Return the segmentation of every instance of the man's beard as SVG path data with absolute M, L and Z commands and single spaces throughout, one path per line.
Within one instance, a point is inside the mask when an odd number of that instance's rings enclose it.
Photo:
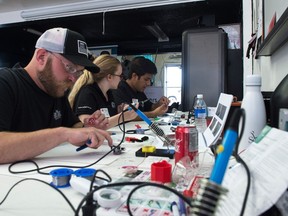
M 66 91 L 72 86 L 71 81 L 67 80 L 68 81 L 58 81 L 52 71 L 52 60 L 49 58 L 45 67 L 42 71 L 38 71 L 38 78 L 41 83 L 46 91 L 47 94 L 53 97 L 59 98 L 60 97 L 64 96 Z

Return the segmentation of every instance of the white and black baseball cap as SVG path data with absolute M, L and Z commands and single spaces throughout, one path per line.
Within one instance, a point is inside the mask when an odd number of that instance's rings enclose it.
M 101 70 L 93 62 L 88 59 L 88 49 L 84 37 L 80 34 L 74 31 L 72 31 L 66 28 L 53 28 L 44 32 L 37 41 L 35 47 L 40 48 L 46 49 L 48 51 L 61 54 L 64 57 L 70 61 L 74 64 L 84 66 L 85 68 L 93 73 L 97 73 Z

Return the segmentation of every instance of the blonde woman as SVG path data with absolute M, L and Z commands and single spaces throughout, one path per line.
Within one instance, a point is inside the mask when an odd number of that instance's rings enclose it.
M 122 111 L 123 105 L 116 106 L 110 89 L 117 89 L 119 82 L 123 79 L 122 68 L 120 61 L 116 58 L 112 56 L 108 55 L 101 55 L 92 62 L 100 68 L 100 72 L 95 74 L 92 73 L 87 70 L 84 70 L 84 73 L 79 77 L 70 93 L 68 98 L 71 106 L 73 110 L 82 122 L 89 116 L 97 110 L 101 110 L 109 120 L 108 128 L 113 127 L 122 122 L 122 117 L 119 123 L 119 116 L 118 112 Z M 133 120 L 137 115 L 133 110 L 124 113 L 124 120 L 127 121 Z M 127 105 L 124 109 L 128 107 Z

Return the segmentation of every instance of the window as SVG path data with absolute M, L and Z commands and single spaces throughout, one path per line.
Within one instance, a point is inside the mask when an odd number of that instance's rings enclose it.
M 179 102 L 180 105 L 181 101 L 181 93 L 182 77 L 182 73 L 181 64 L 179 63 L 168 63 L 164 65 L 164 95 L 170 99 L 170 105 L 175 102 Z

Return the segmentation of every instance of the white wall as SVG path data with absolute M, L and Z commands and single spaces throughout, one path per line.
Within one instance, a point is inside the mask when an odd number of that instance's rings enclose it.
M 252 16 L 251 1 L 243 0 L 243 44 L 244 48 L 243 52 L 244 66 L 244 79 L 247 74 L 260 74 L 262 77 L 262 91 L 274 91 L 277 86 L 285 76 L 288 72 L 288 42 L 271 56 L 262 56 L 257 59 L 252 58 L 249 60 L 245 57 L 247 48 L 248 46 L 248 42 L 251 38 L 252 28 Z M 265 0 L 264 4 L 267 17 L 264 18 L 265 22 L 264 27 L 266 33 L 270 21 L 275 11 L 277 15 L 277 20 L 279 20 L 281 14 L 284 12 L 288 5 L 288 0 Z M 258 14 L 259 17 L 262 14 Z M 266 23 L 269 19 L 268 24 Z
M 253 61 L 251 56 L 248 60 L 248 58 L 246 58 L 246 51 L 248 47 L 248 40 L 249 42 L 251 38 L 252 28 L 252 20 L 251 16 L 252 14 L 251 1 L 245 0 L 242 1 L 243 9 L 243 28 L 242 26 L 243 32 L 243 76 L 244 86 L 243 90 L 245 94 L 245 77 L 249 74 L 253 74 L 253 69 L 252 65 Z
M 285 45 L 278 50 L 271 56 L 265 57 L 263 56 L 256 60 L 255 61 L 255 72 L 262 75 L 262 91 L 274 91 L 277 86 L 286 75 L 287 75 L 288 71 L 288 43 L 285 44 Z

